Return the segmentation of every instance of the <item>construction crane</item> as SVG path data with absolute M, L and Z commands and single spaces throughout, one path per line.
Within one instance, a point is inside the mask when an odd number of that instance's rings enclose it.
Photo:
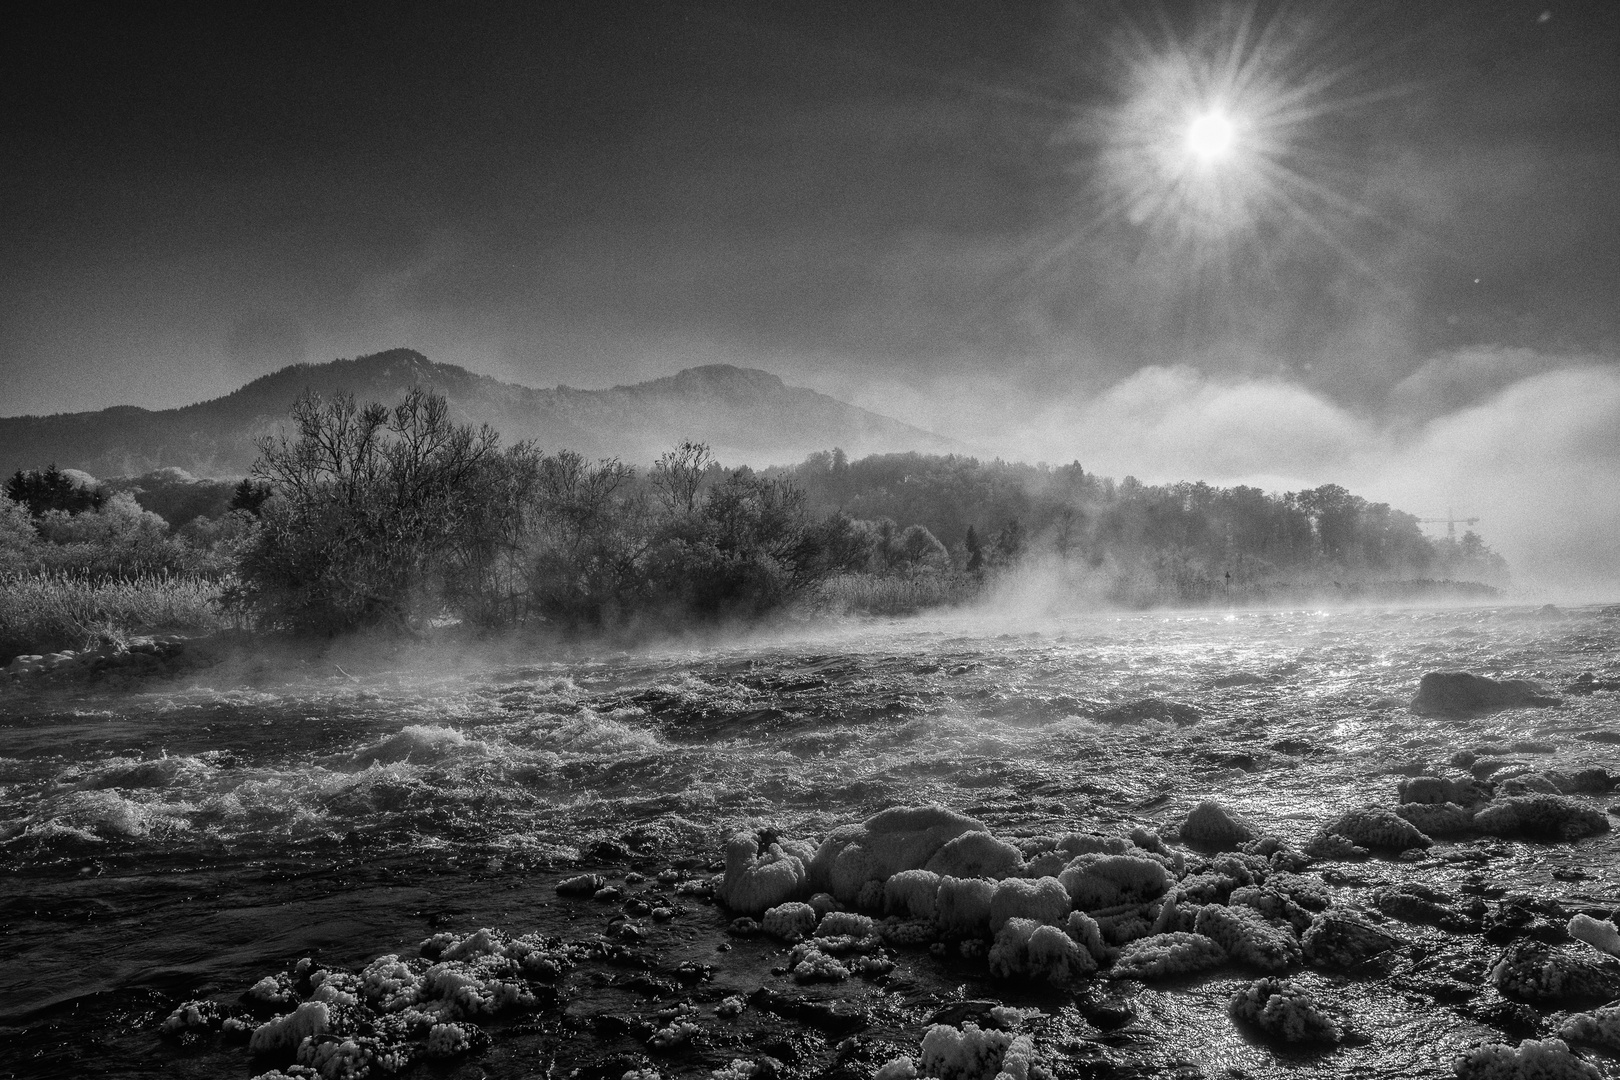
M 1420 523 L 1446 524 L 1447 528 L 1447 537 L 1455 540 L 1455 525 L 1460 523 L 1470 527 L 1482 520 L 1478 517 L 1462 518 L 1455 517 L 1452 511 L 1448 508 L 1446 518 L 1419 519 Z

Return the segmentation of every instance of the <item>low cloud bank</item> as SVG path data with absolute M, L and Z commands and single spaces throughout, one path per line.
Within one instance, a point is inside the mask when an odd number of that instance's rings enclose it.
M 1145 367 L 1100 393 L 1058 392 L 1035 401 L 982 387 L 904 409 L 907 418 L 1000 455 L 1055 462 L 1080 461 L 1090 472 L 1153 482 L 1196 479 L 1223 486 L 1244 483 L 1274 491 L 1303 489 L 1330 482 L 1424 518 L 1477 517 L 1476 531 L 1507 558 L 1524 595 L 1554 599 L 1620 599 L 1620 369 L 1585 358 L 1561 358 L 1519 350 L 1482 349 L 1438 357 L 1393 388 L 1385 416 L 1362 416 L 1298 384 L 1280 378 L 1218 379 L 1189 368 Z

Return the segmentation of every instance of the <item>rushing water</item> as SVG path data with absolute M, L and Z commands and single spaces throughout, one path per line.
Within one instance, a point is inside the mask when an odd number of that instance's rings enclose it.
M 434 930 L 494 927 L 584 937 L 607 929 L 618 908 L 558 898 L 551 886 L 577 869 L 706 872 L 732 828 L 768 826 L 809 838 L 892 805 L 936 803 L 977 816 L 1003 836 L 1170 825 L 1200 798 L 1215 797 L 1295 842 L 1340 809 L 1393 799 L 1394 780 L 1470 747 L 1515 744 L 1539 767 L 1604 766 L 1619 774 L 1620 705 L 1614 692 L 1568 697 L 1561 708 L 1515 709 L 1466 722 L 1416 717 L 1405 707 L 1424 671 L 1461 669 L 1564 686 L 1583 672 L 1620 679 L 1620 608 L 1498 609 L 1202 613 L 1078 617 L 1009 629 L 969 617 L 871 624 L 702 648 L 355 674 L 335 666 L 291 681 L 229 667 L 129 689 L 0 690 L 0 941 L 0 1075 L 250 1075 L 268 1066 L 217 1040 L 184 1047 L 157 1037 L 158 1022 L 183 998 L 235 999 L 248 985 L 306 955 L 355 968 L 385 952 L 408 954 Z M 911 1049 L 941 1001 L 991 997 L 1045 1010 L 1037 1047 L 1074 1075 L 1446 1075 L 1457 1050 L 1497 1031 L 1412 982 L 1300 978 L 1351 1003 L 1369 1037 L 1325 1056 L 1282 1055 L 1235 1032 L 1223 1009 L 1238 974 L 1142 990 L 1131 1001 L 1137 1019 L 1117 1032 L 1089 1023 L 1079 995 L 991 981 L 982 964 L 916 951 L 880 986 L 834 987 L 822 996 L 863 1000 L 872 1046 Z M 723 995 L 793 985 L 770 971 L 782 949 L 754 938 L 724 952 L 726 913 L 692 898 L 673 921 L 646 926 L 647 965 L 713 964 L 713 979 L 666 993 L 620 991 L 621 977 L 582 976 L 567 986 L 560 1019 L 492 1027 L 493 1047 L 428 1075 L 513 1076 L 579 1067 L 636 1042 L 597 1014 L 651 1017 L 677 999 L 709 1007 Z M 1370 885 L 1412 877 L 1455 887 L 1464 878 L 1592 909 L 1620 906 L 1614 840 L 1607 834 L 1575 844 L 1474 843 L 1468 860 L 1354 864 L 1336 882 L 1347 903 Z M 743 1020 L 659 1066 L 666 1075 L 701 1073 L 763 1046 L 793 1071 L 862 1070 L 836 1023 L 792 1024 L 752 1008 Z M 1431 955 L 1455 944 L 1437 928 L 1406 928 Z M 1197 711 L 1133 708 L 1145 698 Z

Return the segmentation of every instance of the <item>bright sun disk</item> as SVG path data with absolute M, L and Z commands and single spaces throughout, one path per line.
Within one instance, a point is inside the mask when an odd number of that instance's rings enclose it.
M 1187 146 L 1191 153 L 1202 162 L 1211 163 L 1228 155 L 1234 146 L 1236 132 L 1232 122 L 1222 111 L 1214 110 L 1196 117 L 1189 126 L 1187 134 Z

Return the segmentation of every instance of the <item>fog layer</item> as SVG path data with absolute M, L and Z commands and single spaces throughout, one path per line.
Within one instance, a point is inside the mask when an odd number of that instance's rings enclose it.
M 1052 388 L 1045 394 L 1009 394 L 1005 386 L 962 385 L 908 397 L 879 388 L 860 402 L 955 437 L 997 455 L 1058 463 L 1079 460 L 1090 472 L 1153 482 L 1200 480 L 1219 485 L 1249 484 L 1277 492 L 1335 483 L 1423 518 L 1477 518 L 1474 529 L 1511 562 L 1516 584 L 1531 594 L 1565 599 L 1620 596 L 1620 371 L 1588 358 L 1554 356 L 1523 350 L 1477 349 L 1439 355 L 1394 388 L 1381 418 L 1359 413 L 1285 377 L 1218 378 L 1185 366 L 1148 366 L 1097 392 L 1081 386 Z M 1444 535 L 1445 525 L 1433 523 L 1430 534 Z

